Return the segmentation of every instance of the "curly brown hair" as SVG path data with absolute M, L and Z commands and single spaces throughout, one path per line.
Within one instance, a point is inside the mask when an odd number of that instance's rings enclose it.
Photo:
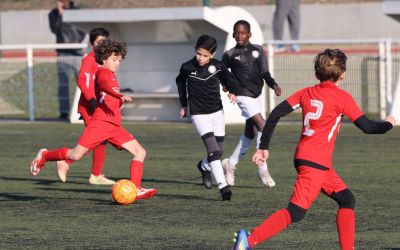
M 337 82 L 339 78 L 346 70 L 346 64 L 347 58 L 345 54 L 341 50 L 337 49 L 325 49 L 324 51 L 319 53 L 316 57 L 314 67 L 316 76 L 321 82 L 329 80 L 335 82 Z
M 124 59 L 127 53 L 127 46 L 125 42 L 120 42 L 107 39 L 102 41 L 94 48 L 95 59 L 98 64 L 103 65 L 103 60 L 105 60 L 114 54 L 114 55 L 119 56 L 119 55 Z

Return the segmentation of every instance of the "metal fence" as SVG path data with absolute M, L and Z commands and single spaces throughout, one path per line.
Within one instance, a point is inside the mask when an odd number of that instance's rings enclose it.
M 278 43 L 274 41 L 267 43 L 270 69 L 283 90 L 283 95 L 277 98 L 270 90 L 269 97 L 269 106 L 271 108 L 297 90 L 318 83 L 314 73 L 314 59 L 317 53 L 327 48 L 338 48 L 345 52 L 348 58 L 346 76 L 345 80 L 340 87 L 351 93 L 364 112 L 373 116 L 380 117 L 384 117 L 390 109 L 395 85 L 394 78 L 388 76 L 392 76 L 394 71 L 397 71 L 398 65 L 393 63 L 394 58 L 398 56 L 398 50 L 391 49 L 392 39 L 372 39 L 370 40 L 357 40 L 305 41 L 297 41 L 302 47 L 301 52 L 285 53 L 274 53 L 274 46 Z M 295 41 L 282 41 L 281 44 L 291 45 Z
M 82 57 L 64 57 L 46 56 L 40 55 L 40 51 L 56 49 L 83 49 L 87 47 L 87 44 L 51 44 L 29 45 L 0 45 L 0 51 L 3 52 L 0 61 L 0 118 L 21 118 L 33 121 L 37 118 L 56 118 L 59 114 L 59 104 L 58 91 L 59 87 L 68 87 L 69 100 L 71 103 L 76 86 L 76 77 L 74 71 L 79 69 Z M 61 64 L 69 70 L 69 84 L 65 82 L 59 82 L 57 72 L 57 67 Z M 7 51 L 12 51 L 18 53 L 18 57 L 5 56 Z M 34 51 L 39 52 L 39 56 L 34 56 Z M 23 56 L 18 52 L 25 52 Z M 67 113 L 70 110 L 62 110 Z
M 313 61 L 317 53 L 326 48 L 338 48 L 343 50 L 349 58 L 347 66 L 346 79 L 342 87 L 353 95 L 359 105 L 366 113 L 376 117 L 384 117 L 391 108 L 400 72 L 400 39 L 376 39 L 368 40 L 295 41 L 302 46 L 300 52 L 294 52 L 274 53 L 274 46 L 278 42 L 270 40 L 266 45 L 268 55 L 270 71 L 283 90 L 283 95 L 277 98 L 271 91 L 268 96 L 268 109 L 270 110 L 292 93 L 300 89 L 317 83 L 314 74 Z M 57 58 L 53 55 L 48 57 L 34 57 L 34 51 L 47 50 L 62 48 L 86 48 L 87 44 L 49 44 L 45 45 L 0 45 L 0 51 L 13 50 L 25 51 L 26 56 L 19 58 L 12 58 L 4 57 L 0 58 L 0 118 L 21 118 L 33 121 L 38 118 L 57 118 L 59 113 L 58 96 Z M 79 69 L 81 58 L 71 57 L 60 58 L 71 67 Z M 71 71 L 69 89 L 71 106 L 76 86 L 73 71 Z M 282 41 L 280 43 L 290 46 L 294 41 Z

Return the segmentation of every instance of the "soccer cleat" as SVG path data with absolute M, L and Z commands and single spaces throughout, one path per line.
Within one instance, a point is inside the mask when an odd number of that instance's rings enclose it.
M 223 201 L 230 201 L 231 199 L 232 193 L 230 189 L 230 186 L 228 185 L 226 186 L 221 189 L 220 188 L 221 197 Z
M 70 165 L 64 161 L 57 161 L 57 169 L 58 175 L 61 181 L 65 183 L 66 181 L 67 171 L 68 173 Z
M 93 185 L 112 185 L 116 182 L 112 180 L 107 178 L 103 175 L 96 176 L 92 174 L 91 175 L 89 179 L 89 183 Z
M 33 161 L 31 162 L 30 169 L 31 175 L 35 176 L 39 173 L 41 169 L 44 165 L 46 161 L 42 156 L 43 152 L 47 151 L 47 149 L 43 149 L 45 148 L 41 149 L 40 149 L 37 155 Z
M 259 175 L 259 176 L 261 180 L 264 184 L 270 188 L 274 187 L 276 184 L 272 177 L 271 176 L 268 170 L 269 169 L 264 170 L 260 168 L 258 169 Z
M 211 189 L 212 187 L 212 181 L 211 172 L 209 171 L 203 170 L 201 166 L 202 160 L 200 160 L 197 165 L 198 168 L 201 173 L 202 177 L 202 182 L 203 186 L 207 189 Z
M 235 250 L 252 250 L 248 242 L 248 236 L 251 234 L 247 231 L 242 229 L 235 232 L 233 241 L 235 242 L 234 249 Z
M 236 169 L 235 165 L 231 165 L 228 158 L 226 158 L 222 160 L 222 164 L 223 168 L 225 171 L 225 177 L 226 181 L 230 186 L 234 186 L 235 179 L 234 172 Z
M 141 188 L 137 188 L 137 193 L 136 200 L 145 199 L 149 199 L 155 195 L 156 193 L 157 195 L 157 190 L 151 188 L 147 189 L 140 187 Z

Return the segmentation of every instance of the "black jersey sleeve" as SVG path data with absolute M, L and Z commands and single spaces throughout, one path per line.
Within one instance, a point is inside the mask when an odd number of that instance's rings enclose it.
M 286 100 L 281 103 L 275 107 L 269 116 L 264 127 L 260 141 L 259 148 L 260 149 L 264 150 L 268 150 L 269 149 L 269 145 L 272 137 L 273 132 L 280 118 L 290 113 L 294 110 L 287 100 Z
M 354 121 L 355 125 L 366 134 L 383 134 L 393 128 L 393 126 L 390 122 L 384 121 L 378 121 L 370 120 L 367 116 L 363 115 Z
M 260 70 L 262 77 L 265 81 L 267 85 L 271 88 L 273 88 L 276 83 L 274 79 L 272 77 L 269 71 L 267 58 L 261 46 L 260 51 L 260 65 L 259 63 Z
M 222 62 L 218 64 L 218 67 L 220 71 L 218 72 L 218 76 L 220 80 L 222 85 L 231 93 L 237 95 L 237 84 L 236 84 L 232 75 L 226 66 Z
M 180 69 L 179 75 L 176 77 L 176 81 L 179 97 L 180 103 L 182 107 L 187 107 L 187 89 L 186 87 L 188 76 L 184 69 L 184 65 L 182 65 Z
M 268 72 L 264 72 L 263 71 L 262 76 L 268 86 L 273 89 L 274 85 L 278 85 L 277 84 L 273 78 L 272 78 L 271 74 L 267 71 Z
M 230 68 L 230 58 L 228 54 L 228 51 L 226 51 L 223 55 L 221 62 L 228 68 Z

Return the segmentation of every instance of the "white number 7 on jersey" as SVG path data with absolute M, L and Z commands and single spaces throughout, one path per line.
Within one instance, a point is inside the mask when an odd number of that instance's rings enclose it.
M 310 128 L 310 119 L 315 120 L 319 119 L 321 116 L 323 109 L 323 104 L 321 101 L 317 100 L 311 99 L 311 106 L 313 106 L 317 108 L 315 112 L 308 112 L 305 117 L 304 120 L 304 125 L 305 129 L 303 133 L 303 135 L 307 136 L 311 136 L 313 135 L 315 131 L 314 130 Z

